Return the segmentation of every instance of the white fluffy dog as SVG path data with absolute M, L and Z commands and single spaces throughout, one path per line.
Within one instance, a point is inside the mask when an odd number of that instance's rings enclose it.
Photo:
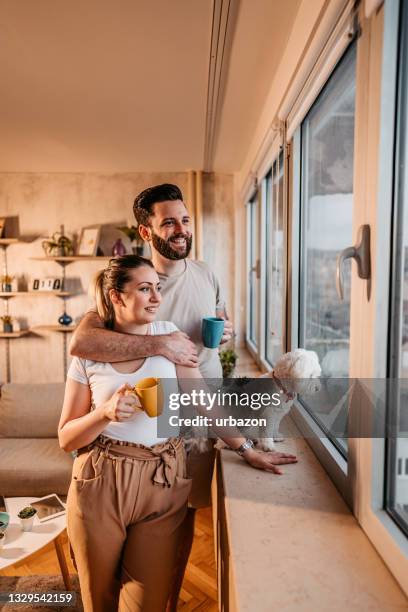
M 298 392 L 303 396 L 315 393 L 320 389 L 320 382 L 315 379 L 321 375 L 321 370 L 317 354 L 313 351 L 302 349 L 296 349 L 285 354 L 279 358 L 273 370 L 259 378 L 272 378 L 277 389 L 281 396 L 281 402 L 279 406 L 271 406 L 268 410 L 266 427 L 259 438 L 252 438 L 256 446 L 259 450 L 269 451 L 275 449 L 275 442 L 283 441 L 283 437 L 279 431 L 280 422 L 289 411 Z M 221 440 L 217 440 L 216 448 L 227 448 Z

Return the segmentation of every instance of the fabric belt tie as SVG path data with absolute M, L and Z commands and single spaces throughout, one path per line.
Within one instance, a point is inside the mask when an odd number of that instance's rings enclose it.
M 164 443 L 149 447 L 130 443 L 122 444 L 115 443 L 115 440 L 108 440 L 102 436 L 90 446 L 101 448 L 102 454 L 105 458 L 119 459 L 127 459 L 152 460 L 157 462 L 157 466 L 152 478 L 153 483 L 164 486 L 171 487 L 175 481 L 177 469 L 177 451 L 182 448 L 183 444 L 182 439 L 171 439 Z
M 158 464 L 152 479 L 154 483 L 170 487 L 174 484 L 176 473 L 176 449 L 171 445 L 169 448 L 164 449 L 160 452 L 152 449 L 152 454 L 160 458 L 160 462 Z

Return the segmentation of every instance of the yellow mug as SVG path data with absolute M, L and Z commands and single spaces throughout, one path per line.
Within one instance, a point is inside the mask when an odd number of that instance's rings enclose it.
M 134 385 L 134 391 L 139 399 L 143 409 L 149 417 L 153 418 L 158 416 L 162 413 L 163 407 L 163 391 L 160 379 L 155 377 L 149 377 L 141 380 Z

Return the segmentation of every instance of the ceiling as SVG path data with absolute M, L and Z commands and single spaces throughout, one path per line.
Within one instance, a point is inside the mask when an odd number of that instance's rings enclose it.
M 251 136 L 288 37 L 301 0 L 102 0 L 0 0 L 0 172 L 101 172 L 174 171 L 203 168 L 226 172 L 239 170 L 250 142 Z M 224 51 L 217 59 L 211 51 L 214 38 L 214 7 L 223 4 L 223 14 L 230 17 L 219 26 L 226 32 Z M 216 90 L 219 94 L 215 104 L 208 101 L 210 62 L 222 64 Z M 208 113 L 216 118 L 211 124 L 212 154 L 204 161 L 208 137 Z

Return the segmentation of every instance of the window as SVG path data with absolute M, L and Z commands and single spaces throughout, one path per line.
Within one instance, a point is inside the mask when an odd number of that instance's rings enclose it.
M 398 380 L 391 392 L 388 402 L 388 428 L 396 434 L 388 440 L 388 467 L 386 507 L 388 511 L 401 528 L 408 534 L 408 326 L 407 318 L 408 310 L 408 140 L 408 80 L 407 76 L 408 60 L 408 12 L 406 3 L 402 2 L 403 23 L 400 41 L 399 91 L 396 130 L 395 176 L 394 221 L 395 226 L 394 239 L 395 243 L 394 256 L 392 263 L 392 306 L 390 326 L 391 340 L 390 367 L 390 377 L 393 382 Z
M 257 345 L 259 322 L 258 310 L 259 298 L 259 284 L 258 235 L 258 204 L 257 195 L 255 195 L 248 204 L 247 211 L 248 243 L 248 281 L 249 285 L 248 290 L 248 315 L 247 334 L 251 343 L 256 347 Z
M 269 365 L 273 365 L 277 358 L 284 352 L 283 341 L 284 318 L 283 314 L 284 302 L 284 200 L 284 192 L 283 151 L 273 163 L 272 169 L 265 179 L 266 221 L 265 229 L 266 233 L 265 250 L 266 259 L 265 318 L 265 357 Z
M 356 69 L 356 43 L 352 42 L 301 125 L 300 232 L 299 327 L 299 345 L 318 353 L 324 377 L 338 378 L 348 377 L 349 370 L 350 298 L 350 261 L 344 275 L 344 301 L 340 300 L 336 290 L 336 262 L 338 254 L 352 243 L 353 185 L 354 129 Z M 339 404 L 340 397 L 347 397 L 348 388 L 341 394 L 336 384 L 331 402 L 331 388 L 321 402 L 317 399 L 307 409 L 330 438 L 334 421 L 346 424 L 347 400 Z M 332 438 L 342 453 L 346 455 L 346 441 L 342 438 Z

